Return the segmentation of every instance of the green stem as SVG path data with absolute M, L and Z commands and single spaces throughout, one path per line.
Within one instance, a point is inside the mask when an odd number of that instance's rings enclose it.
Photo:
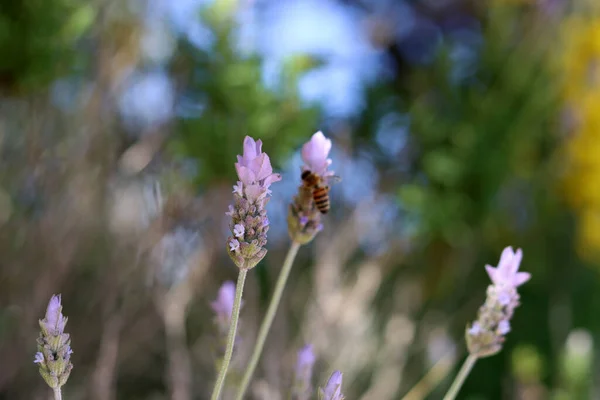
M 469 374 L 478 358 L 477 356 L 470 354 L 467 358 L 463 364 L 450 388 L 446 394 L 443 400 L 454 400 L 461 388 L 465 380 Z
M 215 384 L 211 398 L 211 400 L 218 400 L 220 396 L 226 376 L 230 361 L 232 357 L 238 322 L 245 279 L 247 274 L 247 270 L 240 270 L 236 286 L 235 299 L 232 312 L 230 329 L 229 330 L 226 349 L 220 371 Z
M 289 249 L 275 286 L 274 293 L 263 321 L 261 325 L 256 343 L 249 363 L 237 392 L 236 399 L 242 400 L 247 389 L 262 352 L 266 338 L 272 324 L 275 315 L 294 260 L 300 247 L 299 243 L 293 241 Z
M 57 400 L 62 400 L 62 396 L 60 387 L 55 387 L 57 388 L 53 388 L 54 395 L 54 399 Z

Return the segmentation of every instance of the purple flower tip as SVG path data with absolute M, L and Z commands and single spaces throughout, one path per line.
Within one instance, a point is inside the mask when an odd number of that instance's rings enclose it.
M 331 163 L 331 159 L 327 158 L 332 146 L 331 140 L 326 138 L 321 131 L 317 131 L 312 137 L 310 141 L 303 145 L 301 155 L 302 153 L 302 158 L 305 163 L 307 168 L 315 173 L 323 176 L 328 175 L 332 175 L 334 171 L 327 171 L 327 169 Z
M 531 276 L 530 273 L 524 272 L 518 272 L 519 267 L 522 259 L 522 250 L 518 248 L 515 253 L 511 247 L 507 247 L 503 250 L 497 269 L 487 264 L 485 267 L 490 278 L 495 285 L 512 287 L 515 288 L 521 285 L 529 280 Z
M 297 361 L 297 365 L 296 367 L 297 371 L 302 371 L 307 368 L 311 368 L 315 362 L 316 358 L 313 349 L 312 345 L 308 344 L 298 351 Z
M 323 396 L 324 400 L 343 400 L 343 396 L 341 392 L 342 378 L 342 373 L 336 369 L 333 373 L 329 379 L 323 391 Z
M 243 156 L 237 156 L 237 162 L 235 165 L 241 185 L 239 183 L 233 190 L 240 192 L 242 185 L 245 186 L 245 190 L 255 192 L 259 190 L 263 192 L 273 183 L 281 180 L 280 174 L 274 173 L 268 155 L 262 152 L 262 144 L 261 140 L 255 141 L 252 137 L 246 136 L 243 147 Z
M 51 298 L 47 307 L 44 323 L 46 328 L 50 333 L 55 334 L 62 334 L 64 330 L 67 320 L 62 314 L 61 295 L 53 295 Z
M 235 284 L 231 281 L 227 281 L 219 288 L 218 295 L 216 301 L 212 302 L 211 306 L 213 310 L 218 317 L 228 321 L 231 317 L 234 302 L 235 298 Z
M 34 363 L 42 363 L 44 360 L 43 354 L 41 352 L 37 352 L 35 355 Z

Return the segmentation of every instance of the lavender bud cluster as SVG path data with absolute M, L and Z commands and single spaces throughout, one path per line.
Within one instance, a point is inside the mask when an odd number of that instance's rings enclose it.
M 265 246 L 267 242 L 267 234 L 269 227 L 269 220 L 267 216 L 265 207 L 270 198 L 269 186 L 274 182 L 281 180 L 281 176 L 273 172 L 268 155 L 262 152 L 262 143 L 247 136 L 244 141 L 243 155 L 238 157 L 238 161 L 235 165 L 239 180 L 233 188 L 234 203 L 226 214 L 231 217 L 230 228 L 232 235 L 227 238 L 227 250 L 230 257 L 239 268 L 246 270 L 253 268 L 263 259 L 267 252 Z
M 68 319 L 62 315 L 61 295 L 53 295 L 48 305 L 45 318 L 39 321 L 41 330 L 39 338 L 37 340 L 37 347 L 38 351 L 35 356 L 34 363 L 39 364 L 39 371 L 44 380 L 51 388 L 56 389 L 64 385 L 67 381 L 73 366 L 70 360 L 70 356 L 73 352 L 70 346 L 70 339 L 69 334 L 63 332 Z
M 522 258 L 522 251 L 513 252 L 512 247 L 507 247 L 503 252 L 497 268 L 485 266 L 493 284 L 488 287 L 486 301 L 479 311 L 478 318 L 471 326 L 466 329 L 466 340 L 468 349 L 471 354 L 478 357 L 485 357 L 493 355 L 500 351 L 505 340 L 505 336 L 510 330 L 510 321 L 516 308 L 519 304 L 519 297 L 516 288 L 530 279 L 530 274 L 525 272 L 517 272 Z

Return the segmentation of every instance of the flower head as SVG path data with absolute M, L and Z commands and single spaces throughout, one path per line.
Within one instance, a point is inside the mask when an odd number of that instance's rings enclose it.
M 61 295 L 53 295 L 49 302 L 44 319 L 39 321 L 41 332 L 37 342 L 37 347 L 38 351 L 35 356 L 34 363 L 38 364 L 40 373 L 48 385 L 53 388 L 59 388 L 66 383 L 73 366 L 70 360 L 71 351 L 69 334 L 64 333 L 64 329 L 68 319 L 62 314 Z
M 327 170 L 332 161 L 328 157 L 332 144 L 331 140 L 326 138 L 322 132 L 318 130 L 312 137 L 310 141 L 303 145 L 302 150 L 302 158 L 305 163 L 305 167 L 313 172 L 322 176 L 331 175 L 334 173 Z
M 243 147 L 243 156 L 237 156 L 238 161 L 235 166 L 240 182 L 234 187 L 234 191 L 238 192 L 242 192 L 242 186 L 245 186 L 245 194 L 254 197 L 258 197 L 267 192 L 270 185 L 275 182 L 282 180 L 280 174 L 274 173 L 268 155 L 262 152 L 262 144 L 261 140 L 255 141 L 252 137 L 246 136 Z
M 479 357 L 485 357 L 495 354 L 500 351 L 505 340 L 505 335 L 511 331 L 510 321 L 515 309 L 519 304 L 519 297 L 516 288 L 531 278 L 530 274 L 525 272 L 517 272 L 522 258 L 522 251 L 513 252 L 512 247 L 506 247 L 503 252 L 497 269 L 486 264 L 486 269 L 493 283 L 488 287 L 486 301 L 479 311 L 477 320 L 467 327 L 465 334 L 468 348 L 470 353 Z
M 312 396 L 312 389 L 311 385 L 312 371 L 316 358 L 311 344 L 308 344 L 298 351 L 296 367 L 295 371 L 294 384 L 292 392 L 292 398 L 295 400 L 309 400 Z
M 271 184 L 281 179 L 280 174 L 274 173 L 268 155 L 262 152 L 262 142 L 248 136 L 244 139 L 243 150 L 243 155 L 238 155 L 235 165 L 239 180 L 233 190 L 234 203 L 226 214 L 231 217 L 230 228 L 232 234 L 227 240 L 227 251 L 231 258 L 240 269 L 252 269 L 266 254 L 267 233 L 269 225 L 265 207 L 268 201 L 271 192 L 269 188 Z
M 515 253 L 510 245 L 503 250 L 497 269 L 487 264 L 485 267 L 490 278 L 495 285 L 502 285 L 514 287 L 516 288 L 529 280 L 531 276 L 530 273 L 524 272 L 518 272 L 519 267 L 522 259 L 522 250 L 518 248 Z
M 329 379 L 324 389 L 320 389 L 320 400 L 343 400 L 344 398 L 341 392 L 342 378 L 342 373 L 336 369 L 333 373 Z
M 298 187 L 298 193 L 294 198 L 288 212 L 288 232 L 293 241 L 303 244 L 310 242 L 322 228 L 321 217 L 323 216 L 316 206 L 313 196 L 313 188 L 303 184 Z M 325 179 L 333 175 L 333 171 L 327 170 L 332 161 L 328 157 L 332 145 L 331 140 L 326 138 L 320 130 L 313 135 L 309 142 L 305 143 L 302 148 L 302 157 L 305 164 L 303 170 L 309 170 L 314 173 Z

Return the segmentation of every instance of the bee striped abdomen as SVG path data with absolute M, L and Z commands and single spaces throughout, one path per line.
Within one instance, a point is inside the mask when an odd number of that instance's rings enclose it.
M 316 206 L 319 211 L 324 214 L 328 212 L 330 208 L 329 195 L 329 187 L 325 186 L 326 187 L 318 187 L 314 189 L 313 193 L 313 197 Z

